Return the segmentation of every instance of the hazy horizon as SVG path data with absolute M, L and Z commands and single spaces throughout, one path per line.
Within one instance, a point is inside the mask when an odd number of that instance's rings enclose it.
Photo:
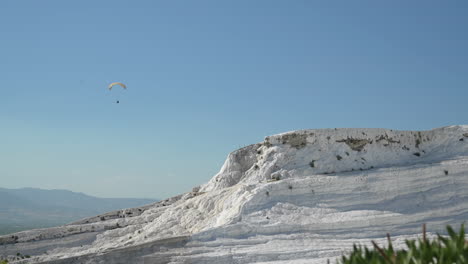
M 33 187 L 26 187 L 12 188 L 8 188 L 0 187 L 0 190 L 28 190 L 47 191 L 57 191 L 70 192 L 76 194 L 88 196 L 101 199 L 121 199 L 119 198 L 128 199 L 144 199 L 161 200 L 161 197 L 111 197 L 102 197 L 89 194 L 85 192 L 75 191 L 70 190 L 66 189 L 55 189 L 53 188 L 49 189 Z
M 145 206 L 158 201 L 160 199 L 128 198 L 103 198 L 92 196 L 82 193 L 73 192 L 66 190 L 48 190 L 33 188 L 10 189 L 0 188 L 0 235 L 32 229 L 52 227 L 71 223 L 86 218 L 113 211 L 130 208 Z
M 0 111 L 0 161 L 1 188 L 21 188 L 64 189 L 100 197 L 145 197 L 162 199 L 189 191 L 195 186 L 205 183 L 218 172 L 228 154 L 237 148 L 262 141 L 265 136 L 298 129 L 349 127 L 425 130 L 449 125 L 468 124 L 466 109 L 468 66 L 467 2 L 405 1 L 378 2 L 282 1 L 183 1 L 91 1 L 69 2 L 52 1 L 2 2 L 0 10 L 0 74 L 2 81 Z M 128 88 L 124 93 L 118 89 L 108 92 L 107 85 L 112 82 L 124 82 Z

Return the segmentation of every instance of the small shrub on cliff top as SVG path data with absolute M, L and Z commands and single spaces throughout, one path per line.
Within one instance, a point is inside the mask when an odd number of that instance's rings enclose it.
M 460 230 L 457 234 L 450 226 L 446 226 L 449 237 L 444 237 L 438 234 L 437 239 L 430 241 L 426 239 L 425 226 L 423 226 L 423 238 L 416 240 L 405 240 L 407 249 L 398 250 L 394 250 L 389 235 L 387 235 L 389 246 L 386 248 L 380 248 L 373 240 L 372 243 L 375 249 L 371 250 L 365 247 L 354 245 L 353 250 L 349 256 L 342 256 L 340 263 L 345 264 L 362 264 L 366 263 L 379 264 L 427 264 L 431 263 L 438 264 L 447 264 L 458 263 L 456 264 L 468 263 L 468 242 L 465 238 L 465 234 L 464 225 L 462 225 Z

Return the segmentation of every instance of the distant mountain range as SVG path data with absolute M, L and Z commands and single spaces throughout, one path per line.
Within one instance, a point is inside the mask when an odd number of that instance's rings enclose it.
M 151 199 L 119 198 L 100 198 L 66 190 L 46 190 L 34 188 L 10 189 L 0 188 L 0 234 L 6 234 L 34 228 L 40 228 L 56 226 L 66 224 L 83 218 L 97 215 L 106 212 L 115 210 L 140 206 L 158 201 Z

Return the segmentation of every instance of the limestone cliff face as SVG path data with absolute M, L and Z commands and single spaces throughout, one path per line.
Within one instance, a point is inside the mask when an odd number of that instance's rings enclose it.
M 273 262 L 284 263 L 322 263 L 341 254 L 343 248 L 351 247 L 353 242 L 384 241 L 387 232 L 400 237 L 394 245 L 403 245 L 404 238 L 417 234 L 422 223 L 427 223 L 429 231 L 442 231 L 446 224 L 458 225 L 468 218 L 468 126 L 452 126 L 426 131 L 401 131 L 382 129 L 327 129 L 294 131 L 267 137 L 263 142 L 245 147 L 229 154 L 221 170 L 209 182 L 186 193 L 150 205 L 113 212 L 82 220 L 61 227 L 27 231 L 0 237 L 0 256 L 21 263 L 231 263 Z M 27 260 L 14 260 L 17 252 L 33 256 Z
M 452 126 L 426 131 L 402 131 L 383 129 L 360 129 L 350 128 L 328 129 L 294 131 L 267 137 L 262 143 L 251 145 L 233 152 L 228 157 L 219 173 L 214 177 L 201 190 L 206 191 L 232 186 L 240 182 L 252 183 L 318 174 L 329 174 L 353 171 L 362 171 L 370 169 L 429 162 L 440 159 L 445 159 L 468 151 L 467 126 Z

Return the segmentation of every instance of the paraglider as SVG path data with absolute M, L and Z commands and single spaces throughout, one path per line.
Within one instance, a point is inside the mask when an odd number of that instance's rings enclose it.
M 112 89 L 115 85 L 119 85 L 124 89 L 128 88 L 126 86 L 126 85 L 120 82 L 114 82 L 112 83 L 108 86 L 108 87 L 109 90 L 113 90 Z
M 114 82 L 110 84 L 109 83 L 108 90 L 111 91 L 113 87 L 117 85 L 122 87 L 125 91 L 127 89 L 126 85 L 120 82 Z M 117 99 L 116 102 L 118 104 L 120 103 L 119 99 Z

